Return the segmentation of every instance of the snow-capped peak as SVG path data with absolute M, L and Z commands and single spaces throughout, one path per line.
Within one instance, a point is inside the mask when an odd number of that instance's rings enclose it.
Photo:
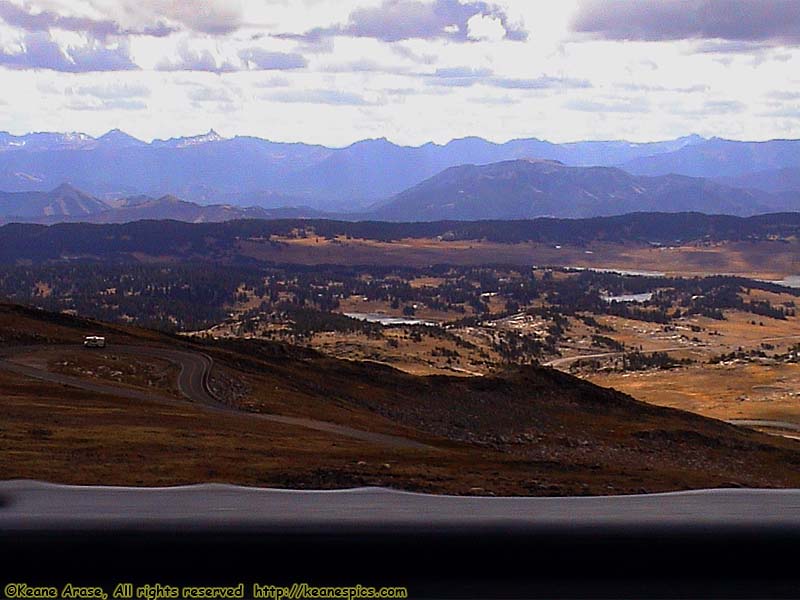
M 213 142 L 221 141 L 225 139 L 212 128 L 207 133 L 192 137 L 182 138 L 178 144 L 178 147 L 182 147 Z

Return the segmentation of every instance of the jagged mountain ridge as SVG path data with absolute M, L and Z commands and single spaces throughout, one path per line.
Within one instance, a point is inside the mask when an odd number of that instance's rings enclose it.
M 247 197 L 264 198 L 264 208 L 274 208 L 290 197 L 294 205 L 307 205 L 321 210 L 360 211 L 374 202 L 396 194 L 451 166 L 472 163 L 488 163 L 518 158 L 548 158 L 575 165 L 614 164 L 639 156 L 668 151 L 701 141 L 696 135 L 663 142 L 638 144 L 620 141 L 556 144 L 534 138 L 513 140 L 500 144 L 475 137 L 454 140 L 444 145 L 430 143 L 415 147 L 400 146 L 385 139 L 366 139 L 340 149 L 311 144 L 274 142 L 254 137 L 223 138 L 213 130 L 199 136 L 143 142 L 117 129 L 96 139 L 83 134 L 38 133 L 21 136 L 0 132 L 0 190 L 23 191 L 50 189 L 66 180 L 104 200 L 143 194 L 155 197 L 171 194 L 198 203 L 242 202 Z

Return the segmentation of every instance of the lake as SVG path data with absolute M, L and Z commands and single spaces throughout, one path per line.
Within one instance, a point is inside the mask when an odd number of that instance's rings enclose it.
M 614 296 L 602 296 L 603 300 L 610 303 L 613 302 L 635 302 L 637 303 L 649 301 L 653 297 L 653 292 L 646 292 L 648 293 L 630 294 L 626 294 Z
M 772 281 L 772 283 L 788 287 L 795 288 L 800 288 L 800 275 L 786 276 L 783 280 L 777 281 Z
M 666 273 L 662 272 L 639 270 L 614 269 L 608 268 L 569 267 L 564 268 L 577 271 L 590 271 L 602 273 L 609 273 L 630 276 L 653 277 L 664 277 Z
M 414 325 L 437 326 L 438 323 L 415 318 L 403 317 L 394 317 L 379 313 L 365 313 L 351 312 L 349 313 L 342 313 L 346 316 L 355 319 L 370 322 L 379 323 L 383 325 Z

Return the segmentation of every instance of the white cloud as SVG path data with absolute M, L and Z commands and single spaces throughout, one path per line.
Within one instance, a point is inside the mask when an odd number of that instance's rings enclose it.
M 499 18 L 488 16 L 481 14 L 476 14 L 467 21 L 468 38 L 473 40 L 494 41 L 502 40 L 506 35 L 506 30 Z
M 143 139 L 193 134 L 213 128 L 225 135 L 250 134 L 281 140 L 345 145 L 359 138 L 384 136 L 401 143 L 444 142 L 454 137 L 477 135 L 498 141 L 514 137 L 534 136 L 559 141 L 605 138 L 660 139 L 693 132 L 741 138 L 800 137 L 796 94 L 800 81 L 800 50 L 772 38 L 767 47 L 744 40 L 700 42 L 692 39 L 623 42 L 572 32 L 577 1 L 473 0 L 214 0 L 198 3 L 179 0 L 0 0 L 0 81 L 3 91 L 0 130 L 83 130 L 96 135 L 118 126 Z M 620 27 L 617 20 L 606 27 L 609 36 Z

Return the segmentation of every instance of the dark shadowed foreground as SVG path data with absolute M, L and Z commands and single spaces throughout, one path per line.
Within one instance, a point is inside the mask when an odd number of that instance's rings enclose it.
M 110 591 L 120 580 L 138 585 L 227 586 L 243 583 L 249 598 L 254 584 L 284 586 L 305 582 L 318 586 L 406 586 L 412 598 L 661 597 L 796 597 L 798 578 L 794 563 L 800 540 L 800 490 L 713 490 L 674 494 L 581 498 L 470 498 L 413 494 L 382 489 L 315 492 L 257 489 L 215 485 L 151 489 L 58 486 L 28 481 L 0 483 L 0 555 L 8 581 L 60 586 L 67 582 L 105 586 Z

